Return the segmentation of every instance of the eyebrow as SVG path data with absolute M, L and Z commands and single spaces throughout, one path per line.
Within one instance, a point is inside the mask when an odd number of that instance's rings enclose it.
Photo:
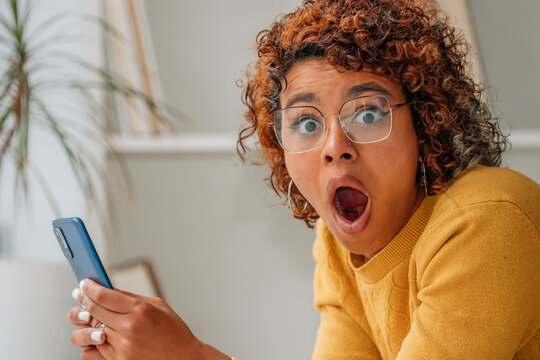
M 346 93 L 346 98 L 352 98 L 361 96 L 364 92 L 377 92 L 386 95 L 390 97 L 391 95 L 389 91 L 380 85 L 374 82 L 369 82 L 362 84 L 356 85 L 350 88 Z M 315 103 L 319 103 L 321 101 L 316 94 L 312 93 L 300 93 L 292 96 L 287 102 L 285 108 L 291 107 L 295 104 L 301 102 Z
M 349 98 L 361 96 L 363 93 L 368 92 L 377 92 L 386 95 L 390 97 L 391 95 L 389 91 L 380 85 L 374 82 L 370 82 L 362 84 L 353 86 L 347 92 L 345 96 Z
M 313 103 L 314 102 L 318 103 L 320 101 L 318 97 L 313 93 L 299 93 L 301 94 L 297 94 L 293 95 L 287 102 L 286 107 L 287 109 L 296 103 L 301 102 L 309 102 Z

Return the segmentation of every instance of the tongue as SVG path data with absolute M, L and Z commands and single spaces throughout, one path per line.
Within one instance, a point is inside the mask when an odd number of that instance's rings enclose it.
M 359 218 L 364 211 L 368 200 L 367 196 L 358 190 L 348 187 L 339 188 L 336 192 L 334 202 L 336 207 L 340 213 L 342 215 L 350 221 L 354 221 Z

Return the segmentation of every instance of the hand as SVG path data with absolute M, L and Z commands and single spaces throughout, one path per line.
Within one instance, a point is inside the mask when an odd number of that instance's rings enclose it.
M 72 343 L 80 347 L 84 350 L 81 359 L 91 360 L 102 360 L 104 359 L 96 348 L 95 344 L 99 344 L 103 342 L 105 337 L 103 334 L 101 341 L 92 340 L 92 333 L 95 332 L 94 337 L 96 338 L 99 333 L 97 333 L 96 324 L 99 328 L 99 323 L 96 319 L 92 318 L 87 310 L 80 306 L 75 306 L 67 313 L 67 319 L 71 324 L 80 328 L 82 330 L 73 331 L 71 339 Z M 80 292 L 80 288 L 75 288 L 72 293 L 72 296 L 77 300 Z
M 68 318 L 71 323 L 82 328 L 73 331 L 72 342 L 85 350 L 80 359 L 100 359 L 113 360 L 128 359 L 132 360 L 141 359 L 229 359 L 225 356 L 197 339 L 182 320 L 162 299 L 142 296 L 118 290 L 112 290 L 101 286 L 91 280 L 87 279 L 81 282 L 81 292 L 77 294 L 77 299 L 86 309 L 90 317 L 107 326 L 98 340 L 97 334 L 101 332 L 89 326 L 88 322 L 79 319 L 78 315 L 85 310 L 79 307 L 72 308 L 68 314 Z M 92 332 L 97 332 L 94 336 L 98 341 L 92 339 Z

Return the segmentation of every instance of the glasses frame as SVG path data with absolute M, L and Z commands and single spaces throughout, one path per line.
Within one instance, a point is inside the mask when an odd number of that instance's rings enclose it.
M 310 149 L 301 151 L 290 151 L 286 149 L 281 142 L 277 127 L 274 120 L 267 125 L 274 128 L 274 132 L 279 144 L 284 151 L 288 153 L 303 153 L 311 151 L 321 147 L 326 137 L 326 132 L 327 128 L 325 119 L 329 116 L 337 116 L 342 130 L 346 136 L 351 142 L 361 144 L 368 144 L 382 141 L 388 138 L 391 133 L 393 125 L 393 115 L 392 111 L 404 105 L 409 105 L 408 101 L 394 105 L 393 106 L 388 96 L 382 94 L 376 94 L 372 95 L 369 95 L 357 97 L 347 100 L 341 106 L 337 114 L 330 114 L 324 115 L 319 109 L 314 106 L 306 105 L 308 106 L 294 106 L 276 110 L 276 112 L 290 109 L 301 108 L 312 108 L 320 114 L 323 120 L 323 127 L 324 134 L 322 138 L 323 140 L 316 146 Z M 356 141 L 350 138 L 348 127 L 341 121 L 341 112 L 344 106 L 348 103 L 356 100 L 371 97 L 382 97 L 386 99 L 390 107 L 388 112 L 390 113 L 390 129 L 387 135 L 380 139 L 372 141 Z

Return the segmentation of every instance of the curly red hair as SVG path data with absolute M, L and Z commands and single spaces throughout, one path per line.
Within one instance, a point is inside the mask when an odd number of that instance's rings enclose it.
M 483 90 L 471 77 L 467 60 L 469 46 L 434 6 L 425 1 L 401 0 L 306 0 L 296 11 L 280 17 L 266 30 L 261 31 L 257 37 L 258 60 L 247 76 L 242 99 L 247 108 L 245 115 L 247 123 L 240 132 L 237 147 L 238 153 L 243 159 L 247 151 L 246 140 L 256 133 L 262 148 L 262 162 L 269 165 L 271 173 L 267 180 L 276 193 L 286 194 L 291 179 L 285 166 L 284 154 L 269 124 L 279 103 L 278 98 L 283 89 L 279 74 L 285 74 L 295 64 L 305 59 L 316 58 L 325 59 L 339 70 L 358 71 L 367 68 L 401 84 L 413 115 L 413 122 L 418 138 L 418 148 L 426 166 L 426 186 L 430 195 L 443 191 L 447 183 L 456 177 L 459 173 L 476 165 L 498 166 L 507 144 L 506 139 L 481 97 Z M 293 187 L 293 209 L 295 216 L 312 226 L 318 216 L 311 206 L 300 212 L 305 202 Z M 417 170 L 417 185 L 424 187 L 423 177 Z

